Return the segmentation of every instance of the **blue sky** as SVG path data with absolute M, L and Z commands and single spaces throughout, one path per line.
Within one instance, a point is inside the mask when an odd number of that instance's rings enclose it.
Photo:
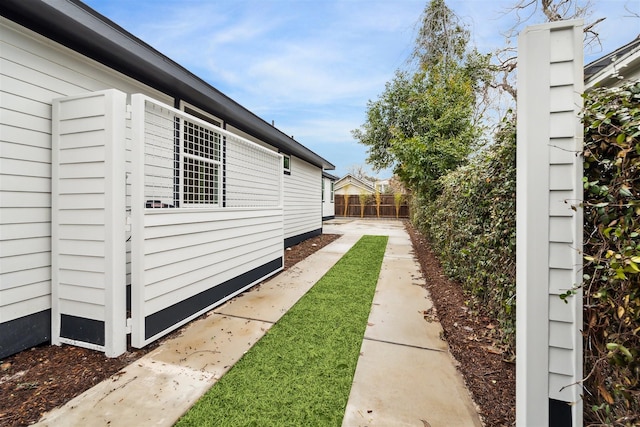
M 212 85 L 287 134 L 336 165 L 335 175 L 342 176 L 354 165 L 365 165 L 366 149 L 352 138 L 351 131 L 364 123 L 367 101 L 376 99 L 397 69 L 403 67 L 412 49 L 419 18 L 428 0 L 83 0 L 90 6 Z M 448 4 L 471 29 L 473 42 L 481 52 L 489 52 L 505 45 L 503 34 L 515 23 L 515 16 L 503 12 L 517 0 L 446 0 Z M 640 33 L 640 18 L 630 18 L 625 6 L 640 15 L 640 0 L 595 0 L 592 18 L 607 17 L 597 28 L 601 35 L 602 47 L 586 53 L 585 60 L 589 62 L 630 41 Z M 543 21 L 534 17 L 529 21 L 532 25 Z M 391 174 L 388 170 L 378 173 L 383 178 Z

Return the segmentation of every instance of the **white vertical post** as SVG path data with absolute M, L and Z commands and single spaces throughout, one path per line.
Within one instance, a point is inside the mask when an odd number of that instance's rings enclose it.
M 582 214 L 579 205 L 582 198 L 582 165 L 580 156 L 583 134 L 579 116 L 581 106 L 583 54 L 582 49 L 582 20 L 558 22 L 529 27 L 520 35 L 518 48 L 517 201 L 517 311 L 516 420 L 518 426 L 578 426 L 582 424 L 581 388 L 576 385 L 582 378 L 582 299 L 580 290 L 564 304 L 559 295 L 581 284 L 582 250 Z
M 127 345 L 126 340 L 126 158 L 125 136 L 126 120 L 126 94 L 116 90 L 110 90 L 106 99 L 110 103 L 107 113 L 107 131 L 105 149 L 105 173 L 106 201 L 105 212 L 107 220 L 105 224 L 105 251 L 110 267 L 106 270 L 105 278 L 107 285 L 107 291 L 105 297 L 106 312 L 105 333 L 105 352 L 107 357 L 116 357 L 124 353 Z
M 145 138 L 144 134 L 145 120 L 145 99 L 143 95 L 135 94 L 131 96 L 131 135 L 132 153 L 131 166 L 132 170 L 131 177 L 131 220 L 132 224 L 131 245 L 131 312 L 132 322 L 131 341 L 133 346 L 139 348 L 144 347 L 145 335 L 144 288 L 144 232 L 145 228 L 144 219 L 145 196 L 144 198 L 145 182 L 144 170 L 145 164 L 144 154 L 145 150 Z

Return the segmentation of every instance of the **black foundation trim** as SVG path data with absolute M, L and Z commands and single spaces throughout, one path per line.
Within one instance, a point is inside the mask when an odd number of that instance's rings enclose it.
M 335 215 L 330 215 L 332 216 L 325 216 L 321 219 L 324 221 L 331 220 L 335 219 Z
M 283 267 L 283 258 L 280 257 L 218 285 L 191 297 L 150 315 L 145 318 L 145 339 L 148 339 L 157 334 L 171 327 L 177 323 L 225 298 L 250 284 L 259 280 L 271 273 Z
M 308 239 L 322 234 L 322 228 L 320 228 L 312 231 L 284 239 L 284 247 L 286 248 L 291 247 L 303 241 Z
M 65 314 L 61 314 L 60 337 L 93 344 L 103 346 L 105 345 L 105 326 L 104 321 L 101 321 L 74 316 Z
M 566 402 L 554 399 L 549 399 L 549 427 L 572 427 L 572 423 L 571 406 Z
M 0 359 L 1 359 L 29 348 L 50 341 L 51 327 L 51 311 L 48 309 L 43 311 L 32 314 L 12 320 L 6 322 L 0 323 Z

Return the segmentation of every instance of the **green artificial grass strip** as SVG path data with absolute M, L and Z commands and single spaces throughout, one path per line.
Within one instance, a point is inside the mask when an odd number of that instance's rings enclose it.
M 235 365 L 177 422 L 176 426 L 340 426 L 342 422 L 388 238 L 384 236 L 363 236 L 320 281 L 288 311 L 242 359 Z

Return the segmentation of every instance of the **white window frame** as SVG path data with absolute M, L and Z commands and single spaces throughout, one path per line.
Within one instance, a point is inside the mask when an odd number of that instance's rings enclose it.
M 183 116 L 180 121 L 179 132 L 180 149 L 179 152 L 180 157 L 179 162 L 179 187 L 180 207 L 188 207 L 201 208 L 206 207 L 220 207 L 222 204 L 222 188 L 223 184 L 222 175 L 223 171 L 222 158 L 222 144 L 223 134 L 217 134 L 217 148 L 213 151 L 217 153 L 217 158 L 198 155 L 188 151 L 186 147 L 185 128 L 186 124 L 186 120 Z M 216 202 L 198 202 L 188 201 L 186 191 L 187 178 L 185 176 L 185 165 L 188 159 L 208 166 L 217 171 L 216 179 L 212 181 L 217 187 L 214 196 Z M 196 118 L 196 120 L 192 119 L 188 120 L 191 125 L 201 127 L 204 121 Z
M 224 129 L 224 121 L 216 116 L 189 103 L 185 101 L 181 100 L 179 103 L 179 109 L 184 112 L 200 119 L 209 123 L 213 125 Z M 187 112 L 187 109 L 192 110 Z M 194 111 L 197 114 L 193 114 Z
M 283 170 L 285 174 L 290 175 L 291 173 L 291 156 L 287 154 L 281 153 L 283 156 Z

